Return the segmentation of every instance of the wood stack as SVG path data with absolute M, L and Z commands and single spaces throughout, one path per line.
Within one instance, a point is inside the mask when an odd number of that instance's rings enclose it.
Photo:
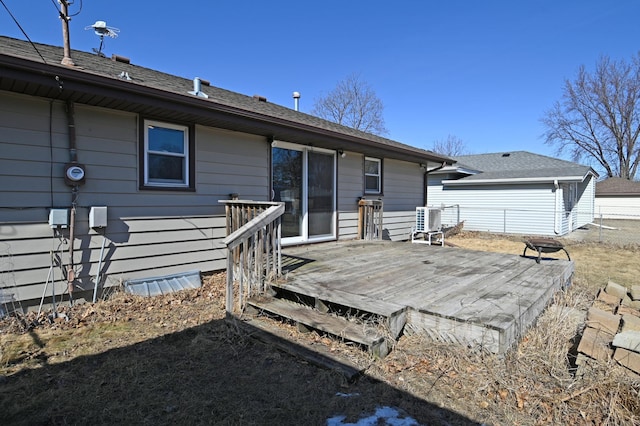
M 610 280 L 606 287 L 599 290 L 597 297 L 587 314 L 586 326 L 579 344 L 577 362 L 579 369 L 588 366 L 591 360 L 595 360 L 607 362 L 611 359 L 627 368 L 628 373 L 635 379 L 640 379 L 640 285 L 633 286 L 630 290 Z

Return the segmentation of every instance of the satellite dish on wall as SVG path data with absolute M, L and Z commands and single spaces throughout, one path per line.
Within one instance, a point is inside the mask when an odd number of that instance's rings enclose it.
M 105 56 L 102 52 L 104 41 L 104 37 L 107 36 L 111 38 L 116 38 L 120 31 L 118 28 L 107 26 L 106 21 L 97 21 L 92 25 L 86 26 L 85 30 L 93 29 L 95 34 L 100 37 L 100 45 L 98 49 L 94 48 L 94 52 L 101 57 Z

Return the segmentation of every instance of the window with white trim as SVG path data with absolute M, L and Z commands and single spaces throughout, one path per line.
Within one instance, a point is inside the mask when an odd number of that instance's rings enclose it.
M 193 169 L 194 163 L 193 154 L 192 129 L 188 126 L 149 120 L 144 120 L 143 131 L 143 146 L 141 152 L 141 183 L 143 188 L 180 189 L 194 189 L 194 176 Z
M 364 166 L 365 194 L 380 194 L 382 191 L 382 167 L 381 160 L 376 158 L 365 157 Z

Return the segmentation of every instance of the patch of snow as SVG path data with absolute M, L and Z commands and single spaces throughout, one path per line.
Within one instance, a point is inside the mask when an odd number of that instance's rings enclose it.
M 400 413 L 396 408 L 384 406 L 386 407 L 378 407 L 373 415 L 361 418 L 355 423 L 342 423 L 347 416 L 335 416 L 327 420 L 327 426 L 370 426 L 383 425 L 381 424 L 392 426 L 420 426 L 416 420 L 408 416 L 404 417 Z
M 336 396 L 345 397 L 345 398 L 350 397 L 358 396 L 361 394 L 357 393 L 351 393 L 347 394 L 347 393 L 338 392 L 337 391 Z

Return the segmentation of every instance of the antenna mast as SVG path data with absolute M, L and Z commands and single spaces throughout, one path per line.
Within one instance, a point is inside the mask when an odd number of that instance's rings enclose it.
M 97 21 L 92 25 L 85 27 L 85 30 L 93 29 L 96 35 L 100 36 L 100 45 L 98 49 L 93 49 L 98 56 L 104 57 L 106 56 L 102 53 L 102 49 L 104 44 L 104 36 L 107 36 L 111 38 L 116 38 L 120 31 L 118 28 L 107 26 L 105 21 Z
M 60 18 L 62 21 L 63 43 L 64 56 L 61 62 L 61 64 L 68 66 L 73 66 L 75 65 L 71 57 L 70 52 L 71 51 L 70 47 L 69 24 L 70 19 L 68 12 L 68 6 L 69 4 L 67 0 L 58 0 L 59 4 L 61 5 Z

